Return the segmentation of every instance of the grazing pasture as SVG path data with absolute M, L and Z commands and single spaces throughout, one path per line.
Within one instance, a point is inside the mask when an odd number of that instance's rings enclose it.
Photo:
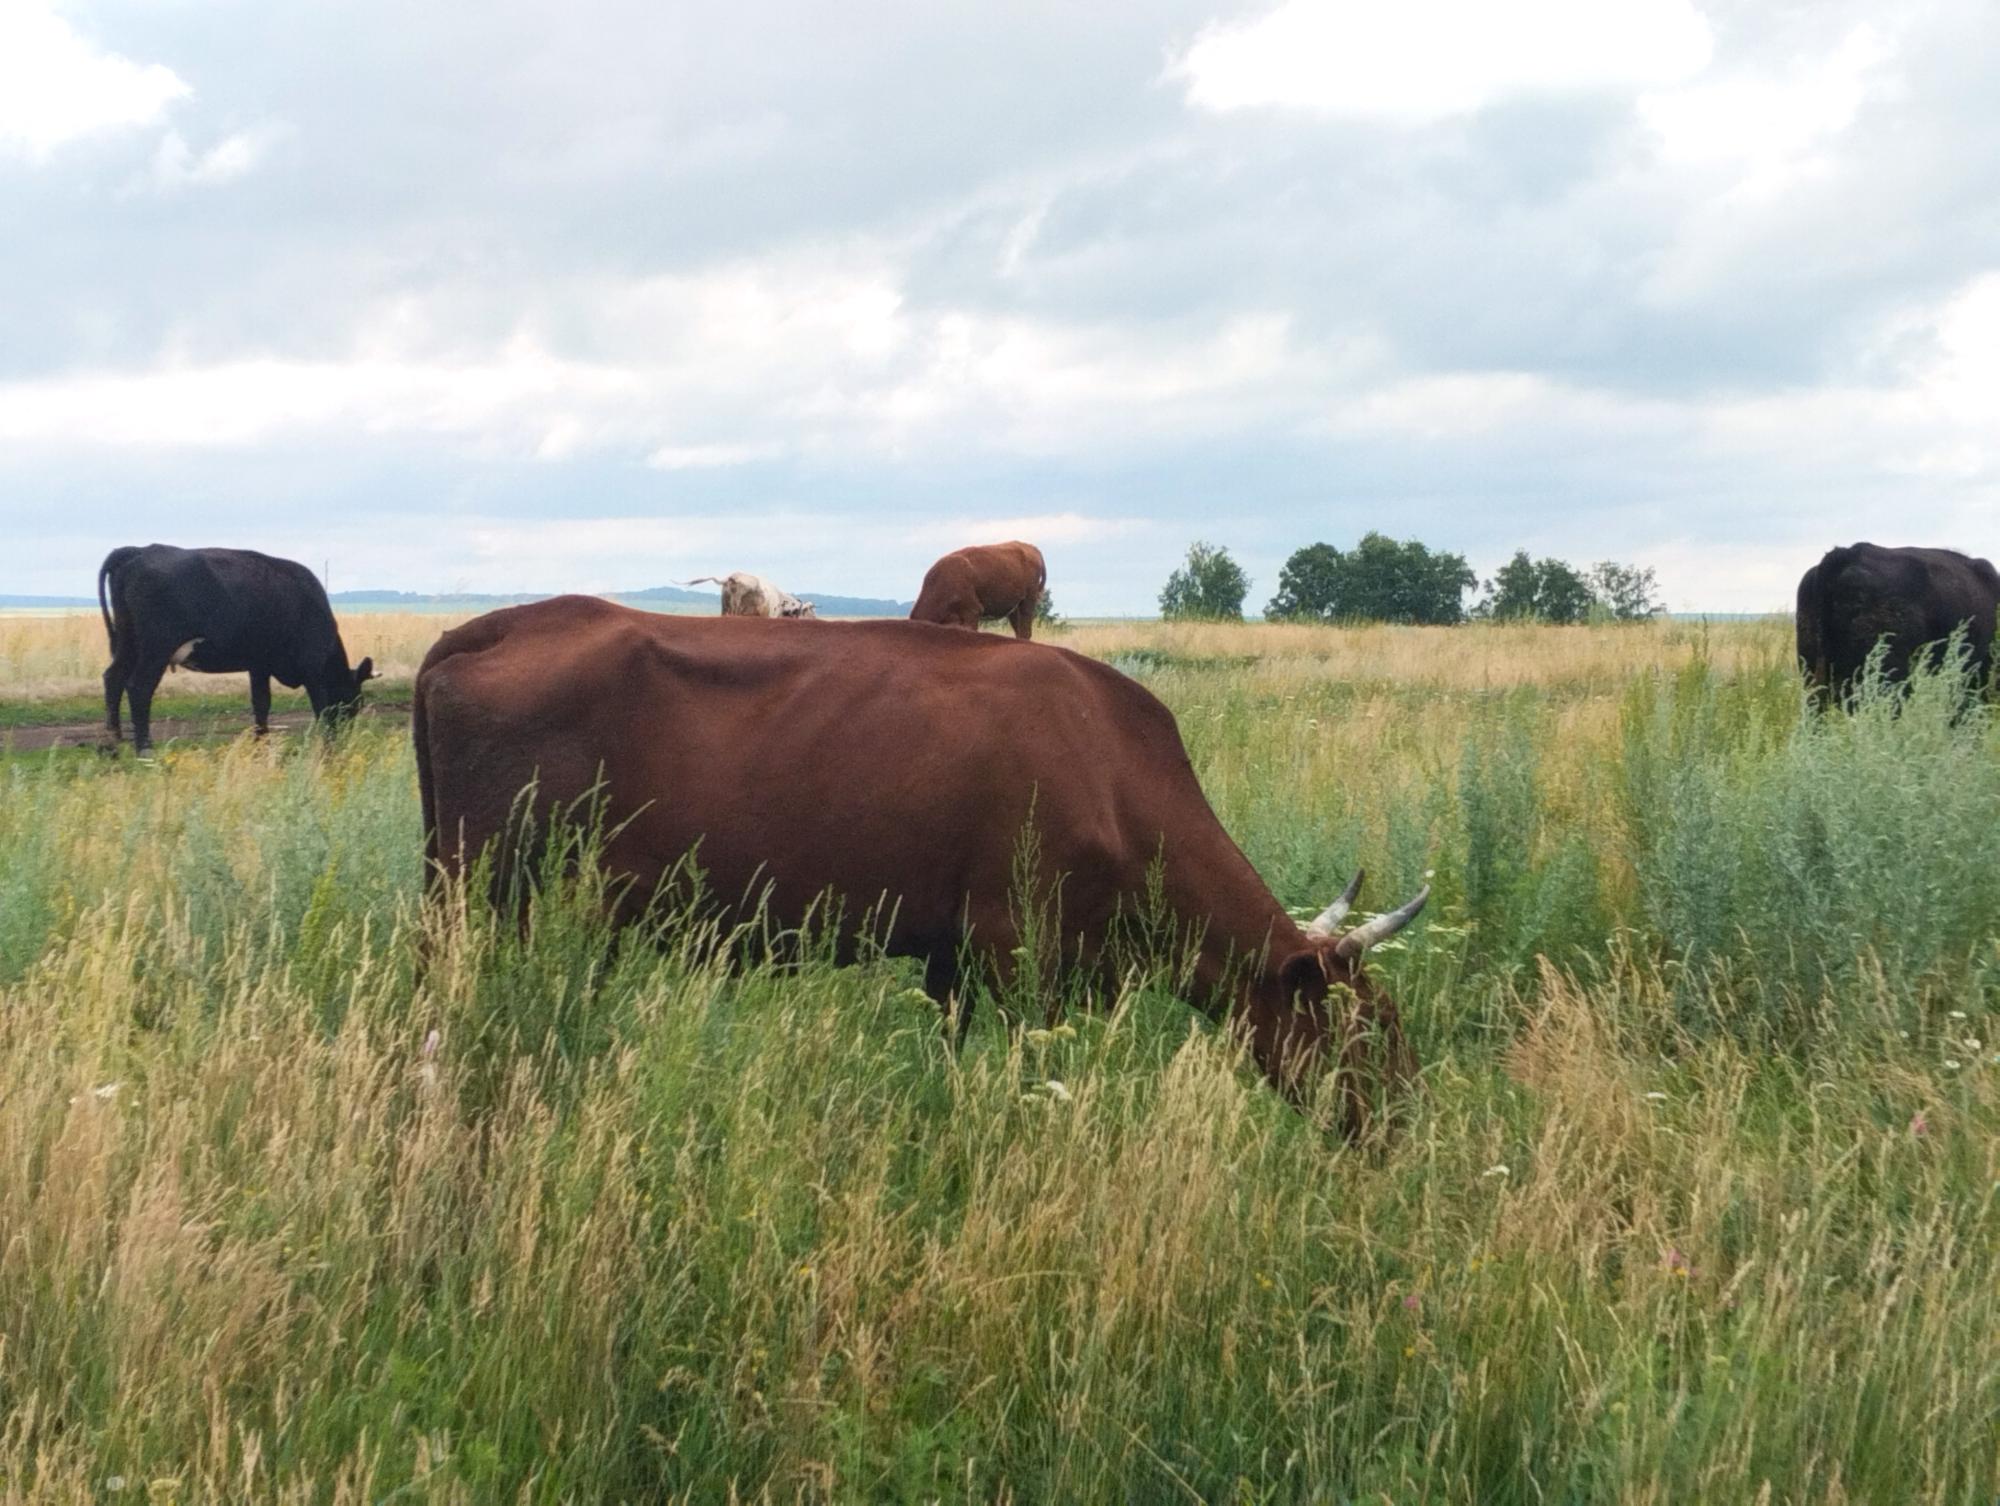
M 660 948 L 609 948 L 586 891 L 544 905 L 526 937 L 471 906 L 422 907 L 415 773 L 399 728 L 166 749 L 150 769 L 70 750 L 0 760 L 0 1468 L 6 1499 L 1297 1501 L 1991 1501 L 2000 1475 L 2000 728 L 1932 677 L 1841 717 L 1805 717 L 1788 621 L 1709 627 L 1372 629 L 1094 625 L 1053 635 L 1140 678 L 1172 707 L 1209 800 L 1283 902 L 1308 915 L 1365 863 L 1371 896 L 1404 896 L 1432 873 L 1430 910 L 1370 961 L 1401 1004 L 1427 1089 L 1388 1149 L 1349 1149 L 1314 1129 L 1165 988 L 1171 958 L 1051 1029 L 1045 978 L 985 1005 L 956 1057 L 905 964 L 727 967 L 696 926 L 667 924 Z M 10 705 L 96 686 L 103 629 L 91 618 L 0 620 L 0 694 Z M 349 644 L 405 680 L 444 621 L 371 616 L 342 622 Z

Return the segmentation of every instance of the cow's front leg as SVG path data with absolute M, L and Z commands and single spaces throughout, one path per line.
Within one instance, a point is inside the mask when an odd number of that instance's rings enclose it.
M 268 733 L 268 721 L 271 702 L 270 675 L 266 672 L 253 670 L 250 674 L 250 684 L 251 702 L 257 735 L 261 737 Z

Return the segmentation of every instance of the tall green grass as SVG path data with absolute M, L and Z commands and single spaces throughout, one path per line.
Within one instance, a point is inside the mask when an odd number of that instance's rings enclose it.
M 1433 910 L 1371 963 L 1398 994 L 1428 1071 L 1409 1131 L 1386 1152 L 1351 1151 L 1320 1136 L 1149 975 L 1053 1028 L 1005 1029 L 989 1007 L 955 1054 L 905 964 L 834 968 L 810 949 L 743 966 L 686 923 L 648 947 L 613 944 L 587 891 L 548 894 L 526 936 L 475 906 L 422 901 L 411 762 L 400 738 L 366 730 L 336 745 L 172 751 L 157 765 L 24 762 L 0 768 L 0 1481 L 6 1500 L 884 1500 L 1989 1501 L 2000 1486 L 2000 1193 L 1995 883 L 1985 856 L 2000 808 L 2000 745 L 1986 712 L 1958 716 L 1945 683 L 1812 718 L 1783 662 L 1490 692 L 1330 682 L 1308 664 L 1183 663 L 1164 652 L 1137 667 L 1178 712 L 1204 787 L 1286 904 L 1317 908 L 1360 862 L 1379 906 L 1433 875 Z

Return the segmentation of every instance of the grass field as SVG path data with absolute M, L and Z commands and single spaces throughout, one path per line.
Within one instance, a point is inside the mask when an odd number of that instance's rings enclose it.
M 473 912 L 421 906 L 413 765 L 397 731 L 168 750 L 153 768 L 81 756 L 0 762 L 0 1500 L 330 1501 L 1992 1502 L 2000 1483 L 2000 729 L 1933 682 L 1847 717 L 1804 718 L 1783 623 L 1459 630 L 1078 626 L 1060 640 L 1139 676 L 1174 709 L 1210 800 L 1285 904 L 1318 908 L 1362 862 L 1378 902 L 1435 879 L 1427 917 L 1370 962 L 1401 1002 L 1428 1084 L 1404 1136 L 1384 1153 L 1342 1148 L 1282 1104 L 1222 1039 L 1147 978 L 1055 1031 L 1010 1032 L 989 1007 L 956 1057 L 902 966 L 727 971 L 688 933 L 662 950 L 607 951 L 586 900 L 546 907 L 525 941 Z M 102 628 L 0 621 L 0 697 L 14 704 L 95 686 Z M 440 622 L 372 617 L 348 642 L 407 676 Z

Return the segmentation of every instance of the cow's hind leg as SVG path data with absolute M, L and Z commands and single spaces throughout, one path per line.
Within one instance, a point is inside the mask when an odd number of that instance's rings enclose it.
M 268 721 L 271 702 L 270 674 L 260 671 L 251 671 L 250 676 L 251 702 L 257 735 L 264 736 L 269 732 Z
M 107 736 L 103 750 L 114 754 L 122 741 L 122 730 L 120 722 L 120 702 L 126 690 L 129 673 L 129 657 L 122 649 L 114 649 L 113 658 L 103 675 L 103 685 L 105 700 Z
M 1032 629 L 1038 603 L 1034 595 L 1030 596 L 1022 600 L 1010 615 L 1012 629 L 1017 639 L 1029 641 L 1032 637 Z

